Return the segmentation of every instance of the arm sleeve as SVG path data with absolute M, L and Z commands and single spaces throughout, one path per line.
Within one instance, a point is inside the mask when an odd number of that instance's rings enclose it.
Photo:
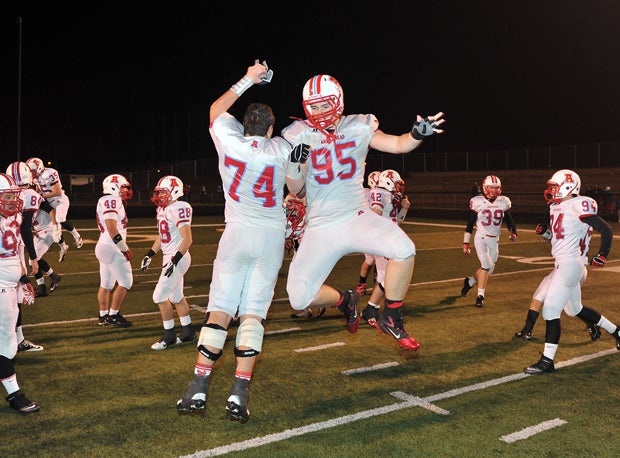
M 468 217 L 467 225 L 465 231 L 466 232 L 471 234 L 473 231 L 473 229 L 477 219 L 477 214 L 474 210 L 470 210 Z
M 514 219 L 509 211 L 505 211 L 504 214 L 504 219 L 508 228 L 510 232 L 516 234 L 517 230 L 516 225 Z
M 25 212 L 23 215 L 22 220 L 20 227 L 21 236 L 30 259 L 33 260 L 37 259 L 36 251 L 34 245 L 32 230 L 32 225 L 33 213 L 29 212 Z
M 50 213 L 53 209 L 53 208 L 50 203 L 46 200 L 43 200 L 39 208 L 44 211 L 48 213 Z
M 601 234 L 601 244 L 598 253 L 606 258 L 610 252 L 613 236 L 613 230 L 609 224 L 603 219 L 597 215 L 593 215 L 582 218 L 582 221 L 591 226 L 595 230 Z

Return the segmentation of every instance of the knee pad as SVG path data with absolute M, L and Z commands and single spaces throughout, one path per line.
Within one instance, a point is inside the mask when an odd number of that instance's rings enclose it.
M 255 356 L 259 354 L 262 348 L 262 344 L 264 333 L 264 327 L 262 323 L 253 318 L 248 318 L 240 323 L 236 336 L 235 355 L 243 357 Z M 249 347 L 253 350 L 238 350 L 239 346 Z
M 201 330 L 197 345 L 199 352 L 208 358 L 214 361 L 218 359 L 222 354 L 222 352 L 227 335 L 227 331 L 220 326 L 215 324 L 210 324 L 202 327 Z M 208 350 L 206 346 L 214 347 L 221 351 L 218 353 L 214 353 Z

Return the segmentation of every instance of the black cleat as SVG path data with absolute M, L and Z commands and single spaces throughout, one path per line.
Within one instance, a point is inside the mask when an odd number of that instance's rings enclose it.
M 226 406 L 226 410 L 228 415 L 231 420 L 238 421 L 242 423 L 246 423 L 249 418 L 249 410 L 247 407 L 247 401 L 243 403 L 239 395 L 230 395 L 227 401 Z
M 183 397 L 177 401 L 176 407 L 179 415 L 187 415 L 192 416 L 196 415 L 204 417 L 205 413 L 205 407 L 206 403 L 205 400 L 199 399 L 187 398 Z
M 195 340 L 196 338 L 196 332 L 193 326 L 189 325 L 187 326 L 183 326 L 181 331 L 178 336 L 178 339 L 182 342 L 191 342 Z
M 109 315 L 107 314 L 103 316 L 99 316 L 98 323 L 99 326 L 103 326 L 108 325 L 108 321 Z
M 553 360 L 548 358 L 544 356 L 541 356 L 541 359 L 535 364 L 524 369 L 524 373 L 532 375 L 541 375 L 545 373 L 551 373 L 555 372 L 555 369 Z
M 520 331 L 519 331 L 514 334 L 515 337 L 520 338 L 526 341 L 530 341 L 532 340 L 532 336 L 531 331 L 527 331 L 524 329 Z
M 61 276 L 54 272 L 50 275 L 51 282 L 49 287 L 49 291 L 52 292 L 56 289 L 60 282 L 62 278 Z
M 9 403 L 11 408 L 17 411 L 21 414 L 28 414 L 36 412 L 40 410 L 40 406 L 34 402 L 29 400 L 25 395 L 19 390 L 13 393 L 12 393 L 5 398 Z
M 613 335 L 616 340 L 616 347 L 620 352 L 620 328 L 617 328 Z
M 473 288 L 469 284 L 469 279 L 470 278 L 466 277 L 463 282 L 463 287 L 461 290 L 461 296 L 464 297 L 465 297 L 469 290 Z
M 601 334 L 600 326 L 593 324 L 589 324 L 587 328 L 590 336 L 591 340 L 594 341 L 598 340 L 600 338 Z
M 133 324 L 127 320 L 119 313 L 115 315 L 108 315 L 106 319 L 106 323 L 113 326 L 120 327 L 129 327 Z
M 45 284 L 42 284 L 38 286 L 37 291 L 35 294 L 35 297 L 45 297 L 49 296 L 49 293 L 47 288 Z
M 348 291 L 350 294 L 350 299 L 346 304 L 342 304 L 337 308 L 343 312 L 346 320 L 346 324 L 347 330 L 351 333 L 355 333 L 359 327 L 360 319 L 357 306 L 358 307 L 359 295 L 355 289 L 349 290 Z
M 484 296 L 480 295 L 478 297 L 477 295 L 475 306 L 478 307 L 484 307 Z

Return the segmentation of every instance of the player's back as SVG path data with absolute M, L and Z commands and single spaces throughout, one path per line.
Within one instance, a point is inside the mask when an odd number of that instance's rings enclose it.
M 219 170 L 225 195 L 225 221 L 239 223 L 247 226 L 261 228 L 270 228 L 285 231 L 286 221 L 283 205 L 283 194 L 286 173 L 291 147 L 282 137 L 267 138 L 262 136 L 243 136 L 243 125 L 228 113 L 224 113 L 215 119 L 209 128 L 219 155 Z

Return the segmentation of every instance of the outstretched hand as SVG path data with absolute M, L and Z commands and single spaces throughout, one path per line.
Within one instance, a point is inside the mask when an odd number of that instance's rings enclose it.
M 443 134 L 445 130 L 438 128 L 446 122 L 443 118 L 444 112 L 440 112 L 432 116 L 423 117 L 418 114 L 412 128 L 411 133 L 414 139 L 421 140 L 434 134 Z

